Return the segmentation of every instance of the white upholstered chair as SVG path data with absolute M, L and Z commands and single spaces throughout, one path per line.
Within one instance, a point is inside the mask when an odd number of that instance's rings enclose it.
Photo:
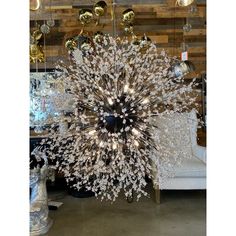
M 191 112 L 187 113 L 176 114 L 170 115 L 167 119 L 163 118 L 156 118 L 155 122 L 158 127 L 165 127 L 165 134 L 162 141 L 164 142 L 168 139 L 176 140 L 177 144 L 175 147 L 177 149 L 181 142 L 180 154 L 183 149 L 186 149 L 185 156 L 187 152 L 187 158 L 184 158 L 181 164 L 174 166 L 173 171 L 173 177 L 168 178 L 163 181 L 159 181 L 159 184 L 155 184 L 156 180 L 153 180 L 153 186 L 155 190 L 155 199 L 157 203 L 160 203 L 160 190 L 167 190 L 206 189 L 206 148 L 198 145 L 197 142 L 197 129 L 198 123 L 196 113 L 193 109 Z M 182 135 L 180 135 L 178 128 L 181 124 Z M 160 179 L 160 175 L 157 174 L 156 177 Z M 183 142 L 187 144 L 183 146 Z M 160 134 L 160 138 L 162 138 L 161 133 Z M 178 140 L 182 141 L 178 143 Z

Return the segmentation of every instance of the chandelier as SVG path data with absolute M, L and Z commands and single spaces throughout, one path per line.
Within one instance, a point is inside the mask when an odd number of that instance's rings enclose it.
M 41 142 L 49 159 L 54 163 L 54 167 L 63 173 L 68 183 L 78 190 L 85 188 L 94 192 L 95 196 L 114 201 L 122 190 L 128 199 L 135 192 L 138 200 L 142 195 L 147 196 L 145 189 L 147 177 L 153 179 L 153 169 L 157 169 L 162 178 L 171 176 L 171 170 L 176 164 L 181 162 L 187 155 L 184 150 L 173 151 L 176 144 L 170 140 L 169 145 L 162 145 L 159 140 L 158 132 L 164 132 L 153 122 L 157 116 L 161 118 L 171 114 L 184 112 L 196 107 L 196 98 L 193 94 L 193 89 L 197 84 L 194 80 L 186 85 L 184 75 L 194 69 L 192 63 L 178 60 L 174 57 L 170 57 L 145 35 L 140 39 L 133 33 L 133 26 L 135 14 L 132 9 L 125 10 L 122 14 L 122 25 L 124 29 L 132 38 L 131 42 L 126 38 L 112 37 L 99 31 L 93 36 L 89 36 L 83 28 L 92 22 L 99 25 L 99 18 L 106 13 L 106 5 L 100 2 L 94 6 L 93 11 L 82 9 L 79 14 L 79 18 L 83 26 L 81 31 L 78 35 L 66 39 L 65 45 L 71 58 L 69 65 L 60 60 L 56 68 L 55 76 L 64 85 L 64 92 L 50 98 L 54 108 L 54 113 L 58 110 L 59 116 L 48 125 L 48 137 Z M 64 93 L 68 94 L 70 109 L 65 112 L 66 97 Z

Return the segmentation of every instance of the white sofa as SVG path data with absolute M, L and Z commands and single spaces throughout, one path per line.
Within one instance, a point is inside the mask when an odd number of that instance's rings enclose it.
M 165 178 L 165 182 L 161 180 L 161 170 L 154 169 L 155 177 L 153 180 L 153 186 L 155 190 L 155 199 L 157 203 L 160 203 L 160 190 L 170 189 L 174 190 L 193 189 L 206 189 L 206 148 L 198 145 L 197 142 L 197 129 L 198 123 L 196 113 L 193 109 L 191 112 L 187 113 L 176 114 L 170 115 L 166 118 L 155 118 L 155 124 L 161 129 L 165 129 L 165 135 L 161 135 L 161 131 L 160 136 L 161 141 L 167 143 L 169 138 L 170 139 L 174 140 L 175 144 L 174 148 L 178 148 L 180 152 L 184 150 L 185 152 L 185 157 L 180 165 L 175 165 L 173 168 L 173 177 L 169 177 Z M 181 124 L 181 134 L 178 128 Z

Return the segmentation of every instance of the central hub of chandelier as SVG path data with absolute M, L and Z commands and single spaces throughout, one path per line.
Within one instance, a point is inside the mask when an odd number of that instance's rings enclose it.
M 101 120 L 99 124 L 101 128 L 106 128 L 106 130 L 110 133 L 115 133 L 119 135 L 123 135 L 134 126 L 137 121 L 137 112 L 136 110 L 137 108 L 132 101 L 129 100 L 129 95 L 124 94 L 120 97 L 119 97 L 113 101 L 110 97 L 108 98 L 107 105 L 101 108 L 101 110 L 105 110 L 104 115 L 100 117 L 100 121 Z M 126 84 L 126 88 L 128 87 Z

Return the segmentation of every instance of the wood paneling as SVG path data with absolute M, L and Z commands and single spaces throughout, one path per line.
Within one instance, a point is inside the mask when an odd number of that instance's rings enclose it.
M 160 48 L 164 48 L 170 55 L 180 57 L 181 50 L 180 45 L 183 40 L 189 45 L 189 59 L 195 64 L 196 68 L 195 74 L 198 78 L 206 69 L 206 0 L 196 0 L 198 12 L 190 15 L 189 7 L 180 7 L 176 6 L 176 0 L 116 0 L 115 8 L 116 22 L 116 31 L 118 35 L 123 36 L 125 35 L 121 25 L 122 12 L 128 8 L 132 8 L 135 12 L 136 16 L 134 24 L 134 31 L 137 36 L 143 36 L 144 33 L 157 43 Z M 96 1 L 90 0 L 75 0 L 71 1 L 61 0 L 44 0 L 41 11 L 30 12 L 30 21 L 31 31 L 33 30 L 36 21 L 40 24 L 51 17 L 56 20 L 56 25 L 52 28 L 50 33 L 46 37 L 46 48 L 45 53 L 47 58 L 46 63 L 46 67 L 50 69 L 55 67 L 55 63 L 59 59 L 67 60 L 67 55 L 64 46 L 64 40 L 68 35 L 77 34 L 80 32 L 82 26 L 78 19 L 78 11 L 83 8 L 88 8 L 92 9 L 93 5 Z M 111 17 L 112 0 L 106 0 L 108 7 L 106 15 L 101 18 L 99 27 L 92 24 L 84 29 L 93 33 L 99 30 L 111 34 L 113 31 Z M 186 18 L 193 27 L 189 33 L 183 32 L 183 26 L 186 22 Z M 44 69 L 45 63 L 38 63 L 38 69 Z M 30 67 L 33 71 L 37 65 L 31 63 Z M 50 1 L 52 4 L 50 7 Z

